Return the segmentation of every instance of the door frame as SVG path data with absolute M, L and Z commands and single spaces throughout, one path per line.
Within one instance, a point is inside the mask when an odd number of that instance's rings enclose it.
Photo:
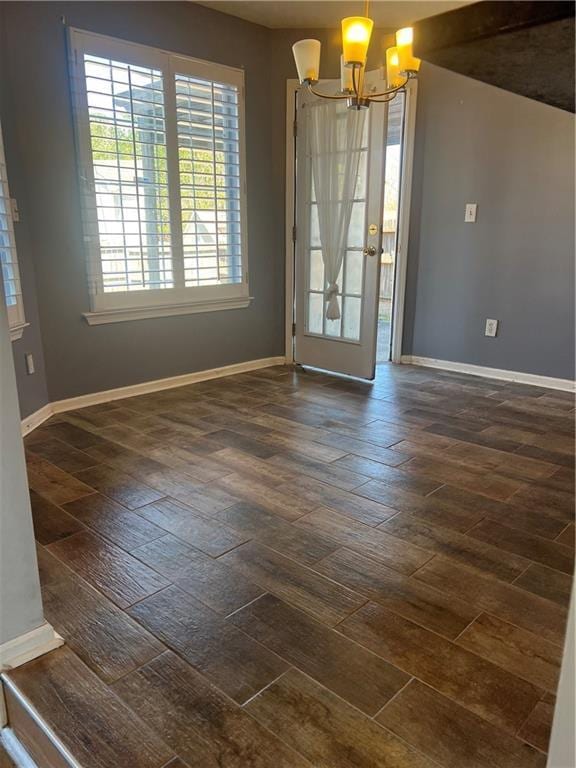
M 391 362 L 401 363 L 405 302 L 410 213 L 415 135 L 417 91 L 417 80 L 411 80 L 406 88 L 405 115 L 403 130 L 403 151 L 400 188 L 394 287 L 391 348 Z M 295 114 L 296 94 L 300 86 L 298 79 L 287 79 L 286 84 L 286 177 L 285 253 L 285 355 L 287 363 L 294 363 L 294 346 L 293 327 L 294 319 L 295 255 L 294 227 L 295 217 Z

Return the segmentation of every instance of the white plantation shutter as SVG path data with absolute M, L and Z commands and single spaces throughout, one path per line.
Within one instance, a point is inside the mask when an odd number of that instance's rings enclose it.
M 0 126 L 0 259 L 9 326 L 12 332 L 23 327 L 25 322 L 20 279 L 13 225 L 2 132 Z
M 158 70 L 140 67 L 114 60 L 84 54 L 84 63 L 94 191 L 96 199 L 96 219 L 93 234 L 99 241 L 103 292 L 111 292 L 171 288 L 173 284 L 169 213 L 163 83 L 162 73 Z
M 87 249 L 90 293 L 93 313 L 118 313 L 149 308 L 189 307 L 191 312 L 248 305 L 247 277 L 243 81 L 242 71 L 94 34 L 71 31 L 72 71 L 81 178 L 85 240 Z
M 237 283 L 242 282 L 239 121 L 238 108 L 239 94 L 236 86 L 175 74 L 180 182 L 185 280 L 185 285 L 206 285 L 218 283 Z

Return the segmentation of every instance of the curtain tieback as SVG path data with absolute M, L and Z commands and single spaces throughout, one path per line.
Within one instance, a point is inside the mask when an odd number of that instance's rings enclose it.
M 338 299 L 339 287 L 337 283 L 331 283 L 326 291 L 325 295 L 328 302 L 326 314 L 327 319 L 334 320 L 340 318 L 340 309 Z

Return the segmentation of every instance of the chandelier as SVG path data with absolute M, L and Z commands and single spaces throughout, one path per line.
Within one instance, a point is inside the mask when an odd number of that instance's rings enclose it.
M 374 23 L 368 16 L 368 2 L 365 3 L 365 16 L 350 17 L 342 19 L 341 88 L 338 94 L 327 94 L 313 88 L 319 79 L 321 43 L 315 39 L 304 39 L 295 43 L 292 48 L 298 73 L 300 84 L 306 86 L 315 95 L 322 98 L 339 100 L 346 99 L 348 107 L 354 109 L 367 108 L 371 102 L 388 102 L 404 89 L 409 80 L 416 77 L 420 66 L 420 60 L 412 54 L 413 30 L 410 26 L 396 31 L 396 45 L 386 50 L 386 89 L 378 93 L 367 92 L 364 88 L 364 74 L 368 51 Z

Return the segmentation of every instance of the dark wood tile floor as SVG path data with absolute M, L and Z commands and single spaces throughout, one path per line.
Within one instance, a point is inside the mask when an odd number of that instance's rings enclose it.
M 567 393 L 412 367 L 385 365 L 373 386 L 283 366 L 82 409 L 53 418 L 26 438 L 32 504 L 46 617 L 66 639 L 66 646 L 9 674 L 84 768 L 544 768 L 559 671 L 574 561 L 574 401 Z

